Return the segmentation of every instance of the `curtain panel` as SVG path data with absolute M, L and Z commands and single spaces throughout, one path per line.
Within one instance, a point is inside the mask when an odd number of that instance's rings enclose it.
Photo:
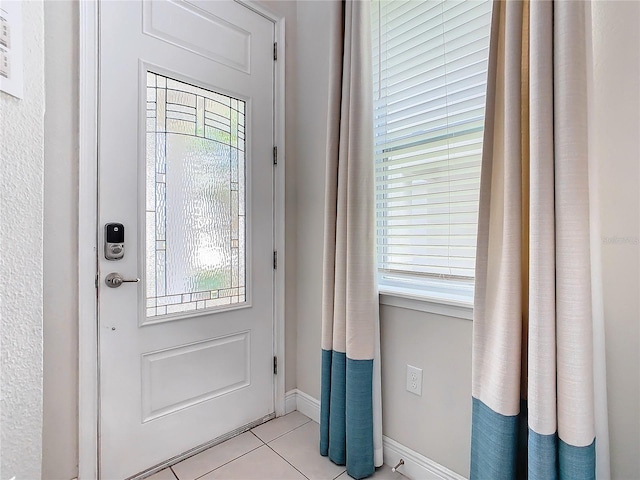
M 471 468 L 471 479 L 594 479 L 596 470 L 596 443 L 594 397 L 594 365 L 588 160 L 586 2 L 562 1 L 509 1 L 494 2 L 480 196 L 473 340 L 473 403 Z
M 332 3 L 328 124 L 323 275 L 321 423 L 320 453 L 340 465 L 345 465 L 349 476 L 358 479 L 373 474 L 376 466 L 382 466 L 382 433 L 378 294 L 375 248 L 373 133 L 373 99 L 371 53 L 370 2 L 345 1 Z

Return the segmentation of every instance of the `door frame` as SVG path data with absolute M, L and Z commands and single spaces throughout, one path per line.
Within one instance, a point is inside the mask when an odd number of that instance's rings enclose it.
M 99 40 L 99 2 L 79 2 L 79 164 L 78 227 L 78 480 L 98 479 L 99 457 L 99 394 L 97 288 L 98 277 L 97 262 L 99 249 L 98 242 L 98 156 Z M 274 244 L 278 254 L 278 264 L 274 274 L 274 341 L 273 350 L 278 359 L 278 372 L 274 379 L 274 403 L 276 416 L 285 415 L 285 215 L 285 16 L 272 12 L 255 0 L 234 0 L 274 23 L 278 54 L 274 67 L 274 146 L 278 147 L 277 164 L 274 168 Z

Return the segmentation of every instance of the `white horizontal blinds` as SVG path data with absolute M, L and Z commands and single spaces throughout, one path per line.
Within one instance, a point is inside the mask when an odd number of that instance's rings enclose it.
M 393 0 L 377 0 L 373 2 L 372 25 L 374 80 L 374 118 L 375 138 L 377 250 L 379 270 L 392 276 L 456 278 L 474 278 L 479 185 L 491 11 L 491 2 L 487 0 L 456 1 L 448 0 L 401 1 Z

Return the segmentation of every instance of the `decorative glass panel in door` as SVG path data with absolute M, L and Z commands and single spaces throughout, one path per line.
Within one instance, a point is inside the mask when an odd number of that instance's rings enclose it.
M 204 309 L 245 302 L 245 102 L 240 100 L 153 73 L 147 72 L 146 216 L 146 289 L 147 317 Z

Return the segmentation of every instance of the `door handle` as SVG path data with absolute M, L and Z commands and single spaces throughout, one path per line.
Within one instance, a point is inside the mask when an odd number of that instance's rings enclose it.
M 105 279 L 106 285 L 111 288 L 116 288 L 120 287 L 124 283 L 136 283 L 140 281 L 140 278 L 132 279 L 124 279 L 121 274 L 116 272 L 112 272 L 107 275 Z

